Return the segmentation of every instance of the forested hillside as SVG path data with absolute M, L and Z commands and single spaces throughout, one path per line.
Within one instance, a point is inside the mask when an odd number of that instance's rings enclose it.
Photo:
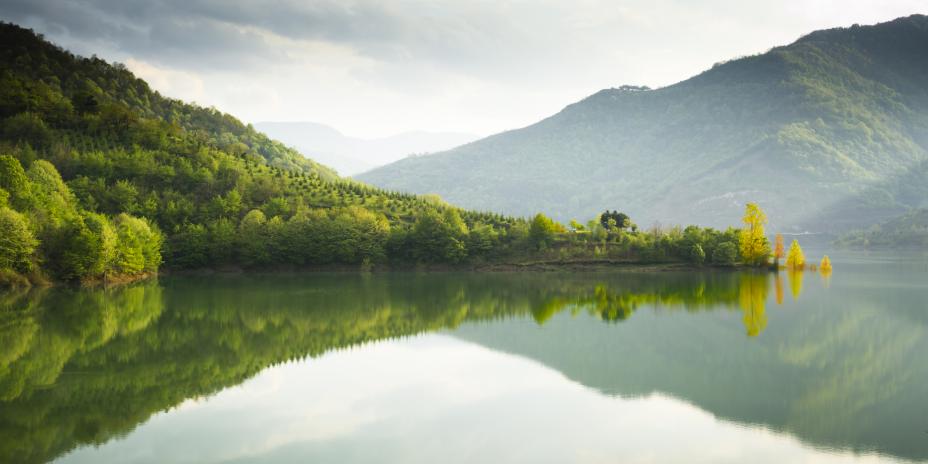
M 813 32 L 792 44 L 761 54 L 718 64 L 694 78 L 657 90 L 629 87 L 601 91 L 532 126 L 496 135 L 444 153 L 402 160 L 358 177 L 380 187 L 419 193 L 435 193 L 460 206 L 520 214 L 546 210 L 560 220 L 585 219 L 605 208 L 619 208 L 647 226 L 655 221 L 727 226 L 748 200 L 764 204 L 777 228 L 835 231 L 850 226 L 866 226 L 928 203 L 928 16 L 916 15 L 881 24 Z
M 2 48 L 0 83 L 0 284 L 23 284 L 53 281 L 124 281 L 153 274 L 163 265 L 171 269 L 297 269 L 332 265 L 366 269 L 376 266 L 516 265 L 650 263 L 685 263 L 698 266 L 766 265 L 769 253 L 744 253 L 739 231 L 674 227 L 638 228 L 632 218 L 618 211 L 590 214 L 586 223 L 572 222 L 569 229 L 540 213 L 528 219 L 458 209 L 435 197 L 384 191 L 348 180 L 255 131 L 229 115 L 162 97 L 123 67 L 68 54 L 26 29 L 0 24 Z M 767 217 L 752 204 L 761 228 Z M 762 233 L 757 238 L 761 251 L 770 247 Z
M 928 246 L 928 208 L 914 210 L 909 213 L 863 230 L 854 231 L 844 235 L 837 240 L 836 244 L 846 247 L 871 249 L 908 248 L 923 249 Z
M 227 114 L 163 97 L 123 66 L 75 56 L 47 42 L 33 32 L 11 24 L 0 24 L 0 237 L 0 281 L 91 280 L 134 277 L 155 271 L 161 262 L 172 268 L 297 266 L 330 264 L 369 265 L 385 262 L 459 262 L 492 256 L 503 256 L 528 236 L 528 222 L 498 215 L 468 212 L 450 206 L 437 199 L 387 192 L 338 178 L 333 171 L 270 139 Z

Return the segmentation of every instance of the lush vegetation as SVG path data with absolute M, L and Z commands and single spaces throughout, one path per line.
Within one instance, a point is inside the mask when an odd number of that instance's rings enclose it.
M 574 220 L 569 229 L 541 213 L 529 220 L 457 209 L 435 196 L 417 196 L 380 190 L 337 177 L 333 172 L 276 143 L 226 114 L 164 98 L 121 66 L 71 55 L 21 27 L 0 25 L 3 69 L 0 73 L 0 222 L 0 269 L 7 284 L 49 280 L 82 281 L 129 279 L 154 273 L 162 262 L 171 269 L 339 266 L 433 266 L 560 262 L 680 262 L 723 265 L 766 263 L 764 230 L 752 227 L 749 237 L 755 248 L 738 247 L 747 240 L 735 229 L 662 227 L 638 228 L 627 214 L 609 210 L 582 226 Z
M 358 177 L 374 185 L 414 192 L 433 192 L 458 205 L 524 215 L 543 210 L 559 220 L 588 217 L 605 208 L 620 205 L 644 227 L 656 221 L 719 226 L 730 225 L 742 204 L 755 200 L 765 205 L 776 228 L 840 232 L 877 223 L 913 207 L 928 207 L 928 46 L 928 16 L 917 15 L 882 24 L 817 32 L 763 54 L 722 63 L 694 78 L 657 90 L 605 89 L 534 125 L 487 138 L 444 153 L 406 159 Z
M 161 249 L 162 237 L 159 229 L 146 220 L 123 213 L 109 217 L 82 208 L 53 165 L 43 160 L 33 161 L 27 173 L 16 158 L 0 155 L 0 272 L 5 273 L 0 279 L 18 283 L 27 276 L 33 281 L 44 281 L 37 263 L 44 263 L 44 269 L 54 278 L 64 280 L 130 277 L 155 273 L 161 263 Z
M 162 97 L 120 65 L 111 65 L 99 59 L 77 57 L 45 41 L 31 31 L 7 23 L 0 26 L 0 150 L 3 173 L 0 195 L 0 226 L 5 232 L 0 265 L 7 281 L 23 275 L 31 279 L 80 280 L 134 276 L 152 271 L 162 261 L 171 268 L 344 264 L 413 263 L 421 261 L 449 263 L 513 253 L 528 233 L 527 221 L 457 209 L 437 199 L 387 192 L 338 178 L 334 172 L 273 141 L 229 115 Z
M 924 248 L 928 247 L 928 209 L 918 209 L 911 212 L 881 224 L 873 226 L 867 229 L 851 232 L 839 238 L 835 243 L 840 246 L 858 248 Z

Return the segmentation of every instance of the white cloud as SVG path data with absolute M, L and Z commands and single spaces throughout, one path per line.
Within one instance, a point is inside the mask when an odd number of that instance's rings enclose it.
M 269 4 L 205 0 L 9 0 L 0 5 L 0 17 L 34 27 L 66 47 L 125 62 L 165 94 L 216 106 L 252 123 L 263 120 L 310 120 L 331 124 L 349 134 L 369 137 L 416 129 L 491 133 L 530 124 L 601 88 L 625 84 L 668 85 L 696 74 L 719 61 L 768 50 L 816 29 L 878 22 L 928 10 L 920 0 L 808 0 L 743 2 L 736 0 L 636 0 L 619 2 L 612 0 L 408 0 L 403 2 L 368 0 L 279 0 Z

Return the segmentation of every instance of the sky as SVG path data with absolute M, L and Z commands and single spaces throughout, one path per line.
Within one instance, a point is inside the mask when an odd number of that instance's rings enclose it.
M 75 53 L 121 62 L 163 94 L 226 111 L 247 122 L 276 121 L 316 121 L 358 137 L 380 137 L 406 131 L 449 131 L 486 135 L 531 124 L 600 89 L 625 85 L 666 86 L 690 77 L 721 61 L 763 52 L 817 29 L 876 23 L 916 13 L 928 14 L 925 0 L 451 0 L 276 0 L 263 2 L 239 0 L 1 0 L 0 19 L 30 27 Z

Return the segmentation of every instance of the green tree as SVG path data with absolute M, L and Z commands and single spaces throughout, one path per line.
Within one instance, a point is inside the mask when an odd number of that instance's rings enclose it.
M 712 257 L 713 264 L 724 265 L 731 265 L 735 264 L 737 260 L 738 248 L 733 242 L 723 242 L 718 245 L 714 251 Z
M 690 260 L 697 264 L 701 264 L 705 261 L 706 255 L 701 245 L 697 243 L 692 246 L 690 252 Z
M 563 232 L 563 227 L 542 213 L 538 213 L 531 222 L 529 230 L 529 239 L 535 248 L 540 249 L 544 249 L 552 243 L 557 233 Z
M 266 218 L 263 212 L 257 209 L 253 209 L 246 214 L 241 221 L 239 227 L 239 249 L 245 265 L 250 266 L 257 266 L 266 265 L 269 261 L 269 255 L 266 242 L 267 238 Z
M 32 200 L 31 185 L 21 164 L 16 158 L 8 155 L 0 155 L 0 188 L 4 189 L 9 195 L 9 201 L 13 208 L 22 211 L 32 206 Z
M 413 258 L 421 262 L 443 262 L 456 263 L 461 261 L 466 257 L 467 252 L 464 240 L 466 229 L 458 213 L 452 209 L 450 212 L 443 215 L 435 211 L 427 211 L 420 216 L 413 227 L 411 235 L 413 247 Z
M 33 254 L 38 244 L 30 229 L 26 218 L 21 214 L 7 207 L 0 207 L 0 269 L 9 269 L 25 273 L 32 269 Z

